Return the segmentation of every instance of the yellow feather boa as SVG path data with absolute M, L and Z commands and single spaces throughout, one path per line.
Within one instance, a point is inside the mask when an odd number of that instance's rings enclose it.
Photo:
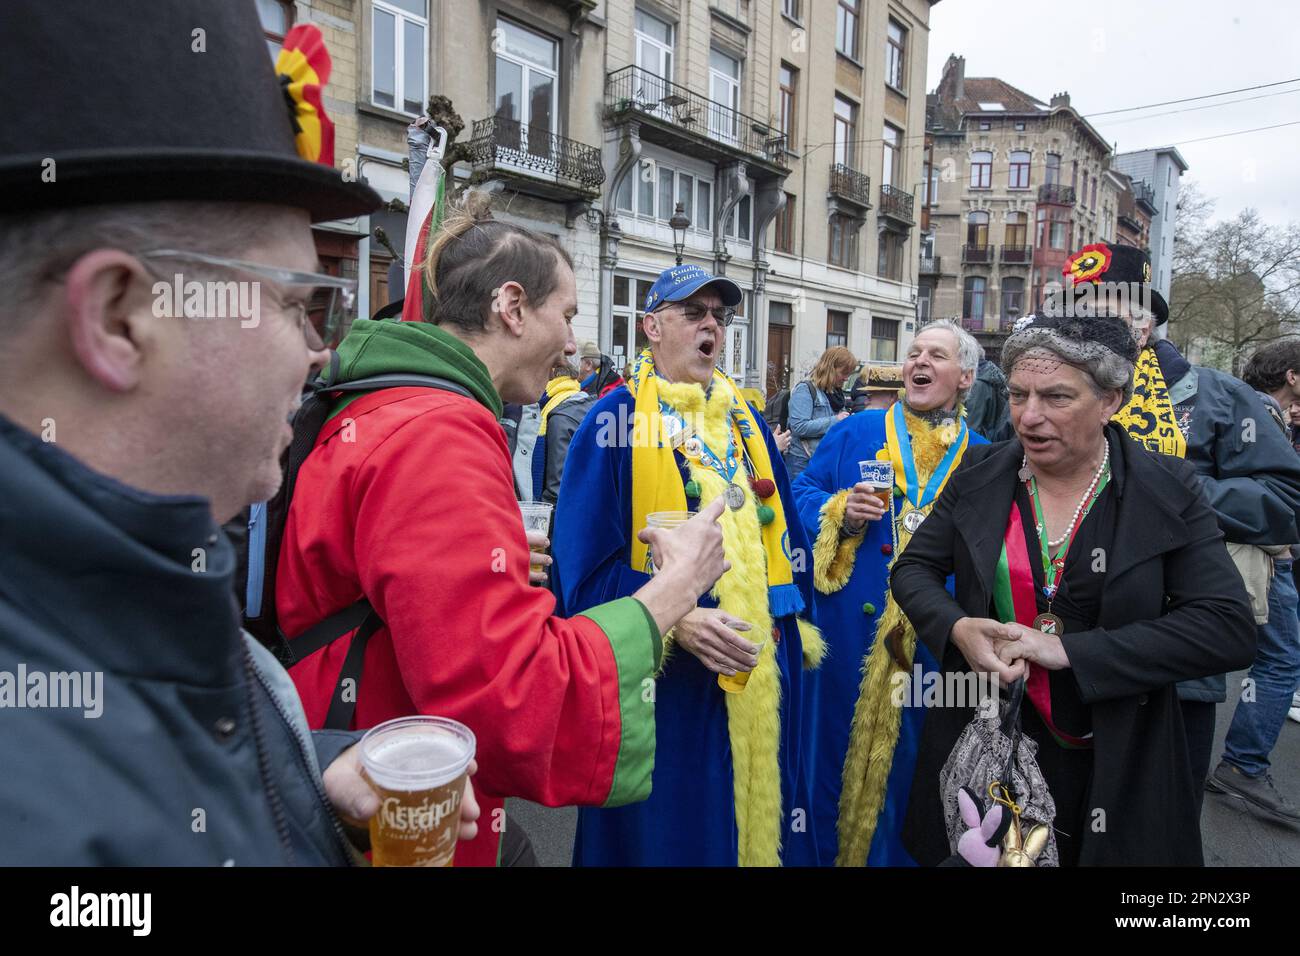
M 768 593 L 766 554 L 755 496 L 747 493 L 745 506 L 736 511 L 724 509 L 720 520 L 725 554 L 732 567 L 719 580 L 711 593 L 724 611 L 752 625 L 747 637 L 765 643 L 743 693 L 725 694 L 733 768 L 739 866 L 779 866 L 783 815 L 779 758 L 780 726 L 780 687 Z M 703 439 L 713 448 L 725 448 L 730 421 L 731 395 L 724 389 L 714 389 L 707 399 L 698 383 L 659 383 L 659 395 L 678 412 L 693 417 Z M 712 470 L 691 462 L 690 477 L 699 484 L 702 507 L 723 493 L 727 483 Z M 823 650 L 821 637 L 810 623 L 798 621 L 807 659 L 819 660 Z
M 863 676 L 852 722 L 850 740 L 843 770 L 838 826 L 839 844 L 836 866 L 861 866 L 866 862 L 884 799 L 903 713 L 893 702 L 891 682 L 896 671 L 910 672 L 916 643 L 916 633 L 887 590 L 884 609 L 878 621 L 875 639 L 863 665 Z M 948 450 L 942 429 L 935 428 L 905 408 L 904 412 L 919 479 L 923 486 Z M 890 565 L 903 552 L 913 535 L 898 521 L 898 546 Z M 836 588 L 844 586 L 852 569 L 852 560 Z M 824 517 L 819 543 L 829 523 Z M 913 510 L 904 498 L 902 513 Z M 838 511 L 842 522 L 843 504 Z M 859 535 L 852 547 L 863 540 Z M 838 536 L 838 523 L 833 532 Z

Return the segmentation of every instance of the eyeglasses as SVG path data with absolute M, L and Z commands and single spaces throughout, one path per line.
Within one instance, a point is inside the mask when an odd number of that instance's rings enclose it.
M 168 259 L 194 262 L 242 272 L 292 290 L 300 290 L 300 298 L 279 298 L 278 305 L 296 320 L 310 348 L 314 350 L 336 347 L 346 334 L 356 317 L 358 281 L 354 279 L 304 272 L 184 250 L 160 249 L 139 254 L 137 258 L 144 260 Z
M 672 303 L 679 306 L 686 320 L 693 323 L 701 322 L 707 315 L 712 314 L 722 327 L 729 327 L 737 314 L 735 308 L 724 306 L 710 308 L 693 304 Z

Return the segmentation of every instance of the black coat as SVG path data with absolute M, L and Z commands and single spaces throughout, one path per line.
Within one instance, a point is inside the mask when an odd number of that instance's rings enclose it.
M 1175 682 L 1247 667 L 1255 654 L 1255 623 L 1241 579 L 1227 553 L 1217 521 L 1188 463 L 1148 452 L 1110 424 L 1112 487 L 1117 509 L 1116 537 L 1110 550 L 1097 628 L 1062 637 L 1084 703 L 1091 706 L 1095 749 L 1092 787 L 1086 806 L 1105 812 L 1083 837 L 1080 864 L 1201 865 L 1202 857 L 1197 805 Z M 934 509 L 897 562 L 892 574 L 892 593 L 944 671 L 969 671 L 963 655 L 947 640 L 953 625 L 962 616 L 989 617 L 994 576 L 1024 452 L 1017 440 L 969 448 Z M 932 709 L 926 717 L 903 840 L 920 864 L 935 865 L 950 854 L 938 789 L 939 772 L 974 710 L 950 707 Z M 945 589 L 945 578 L 955 573 L 955 599 Z

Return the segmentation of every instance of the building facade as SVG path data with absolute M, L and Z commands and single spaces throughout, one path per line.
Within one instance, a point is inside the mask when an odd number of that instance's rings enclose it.
M 638 318 L 649 283 L 678 257 L 735 280 L 746 293 L 718 363 L 745 385 L 774 390 L 805 374 L 828 344 L 846 344 L 860 357 L 897 358 L 914 332 L 917 248 L 916 190 L 920 187 L 929 9 L 933 0 L 408 0 L 257 0 L 271 49 L 294 22 L 315 22 L 324 34 L 335 65 L 324 103 L 336 127 L 336 163 L 365 177 L 389 203 L 371 217 L 316 227 L 322 260 L 331 271 L 363 277 L 361 311 L 368 315 L 402 293 L 393 263 L 402 257 L 409 189 L 405 132 L 433 95 L 445 95 L 466 124 L 450 178 L 495 192 L 497 217 L 555 235 L 574 259 L 580 299 L 574 334 L 595 340 L 618 361 L 629 361 L 645 343 Z
M 1110 172 L 1111 151 L 1105 140 L 1071 105 L 1068 93 L 1055 94 L 1047 103 L 994 77 L 966 77 L 964 58 L 950 55 L 937 90 L 929 97 L 927 127 L 932 143 L 927 162 L 929 228 L 921 241 L 921 316 L 961 319 L 995 361 L 1014 319 L 1041 306 L 1046 284 L 1060 280 L 1066 257 L 1085 244 L 1115 239 L 1124 183 Z
M 1113 164 L 1117 170 L 1127 175 L 1135 182 L 1145 183 L 1150 189 L 1150 200 L 1156 211 L 1151 224 L 1150 241 L 1154 286 L 1167 300 L 1169 296 L 1172 277 L 1173 248 L 1177 218 L 1180 178 L 1190 168 L 1175 147 L 1163 148 L 1116 154 Z

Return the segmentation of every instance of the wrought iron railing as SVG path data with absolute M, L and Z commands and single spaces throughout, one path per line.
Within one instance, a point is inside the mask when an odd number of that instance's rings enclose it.
M 1038 202 L 1045 203 L 1067 205 L 1073 205 L 1076 200 L 1076 187 L 1053 183 L 1040 185 L 1038 192 Z
M 969 244 L 962 247 L 962 261 L 965 263 L 989 263 L 992 258 L 992 253 L 993 247 L 988 245 L 979 245 Z
M 558 135 L 540 127 L 526 125 L 516 121 L 494 116 L 475 122 L 469 146 L 472 164 L 477 169 L 510 169 L 523 171 L 588 191 L 598 191 L 606 176 L 598 148 Z
M 787 163 L 785 153 L 786 138 L 780 131 L 757 119 L 636 66 L 628 66 L 608 74 L 605 92 L 605 107 L 611 116 L 634 112 L 784 167 Z
M 982 317 L 977 318 L 969 317 L 963 317 L 961 321 L 962 327 L 968 331 L 975 332 L 980 332 L 984 331 L 984 321 Z
M 1028 264 L 1032 262 L 1033 247 L 1029 245 L 1003 245 L 1001 247 L 1000 262 L 1007 264 Z
M 941 273 L 941 256 L 928 257 L 930 258 L 922 257 L 920 260 L 920 273 L 924 275 L 937 275 Z
M 1156 209 L 1154 188 L 1144 181 L 1138 180 L 1132 182 L 1132 187 L 1135 199 L 1135 201 L 1144 202 L 1153 209 Z
M 901 221 L 913 222 L 913 204 L 914 198 L 912 194 L 890 185 L 881 185 L 881 199 L 879 214 L 890 216 Z
M 830 183 L 829 190 L 833 195 L 848 199 L 863 206 L 870 206 L 870 182 L 869 177 L 842 163 L 835 163 L 830 166 Z

